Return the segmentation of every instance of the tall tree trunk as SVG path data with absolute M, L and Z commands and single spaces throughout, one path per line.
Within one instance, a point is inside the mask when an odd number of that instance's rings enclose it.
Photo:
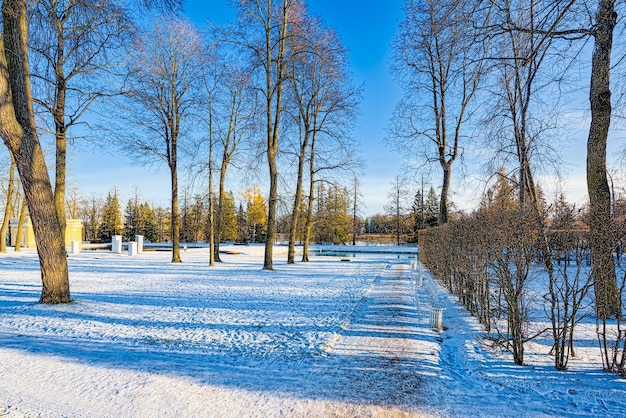
M 70 301 L 70 292 L 66 250 L 60 225 L 56 211 L 51 184 L 42 150 L 36 133 L 34 117 L 28 60 L 28 53 L 26 0 L 5 0 L 2 4 L 3 28 L 4 39 L 0 43 L 0 135 L 15 159 L 16 163 L 31 216 L 40 263 L 43 288 L 40 303 L 62 303 Z
M 15 161 L 13 157 L 11 157 L 11 162 L 9 170 L 9 182 L 7 186 L 6 198 L 6 202 L 3 220 L 2 225 L 0 228 L 0 253 L 7 253 L 7 241 L 6 243 L 7 232 L 9 228 L 11 212 L 12 212 L 12 205 L 14 190 L 15 165 Z
M 295 243 L 297 238 L 298 222 L 301 210 L 300 207 L 302 199 L 303 179 L 304 167 L 306 154 L 306 150 L 308 147 L 308 139 L 310 134 L 308 128 L 305 123 L 305 129 L 304 138 L 301 144 L 298 163 L 298 169 L 295 194 L 291 220 L 290 221 L 289 237 L 288 252 L 288 256 L 287 260 L 288 264 L 295 264 Z
M 591 122 L 587 146 L 587 183 L 590 202 L 590 242 L 596 301 L 597 317 L 604 318 L 619 314 L 619 299 L 613 254 L 613 245 L 611 237 L 611 195 L 607 180 L 606 163 L 606 148 L 610 124 L 611 108 L 610 76 L 613 33 L 617 16 L 614 10 L 614 0 L 600 0 L 597 12 L 590 88 Z
M 353 205 L 353 211 L 352 215 L 353 219 L 352 232 L 352 245 L 356 247 L 357 225 L 357 211 L 358 213 L 357 207 L 359 192 L 358 188 L 359 184 L 358 180 L 355 176 L 354 180 L 354 184 Z
M 302 262 L 309 262 L 309 245 L 312 233 L 313 225 L 313 207 L 315 191 L 315 150 L 316 134 L 314 131 L 311 141 L 311 147 L 309 163 L 309 193 L 307 206 L 306 221 L 304 230 L 303 245 L 303 251 Z
M 20 252 L 22 245 L 23 229 L 26 217 L 27 209 L 27 205 L 26 200 L 24 197 L 22 200 L 19 218 L 18 221 L 15 242 L 15 249 L 14 247 L 15 252 Z
M 56 141 L 56 159 L 55 182 L 54 197 L 55 205 L 64 240 L 65 240 L 66 214 L 65 200 L 66 190 L 66 171 L 67 149 L 67 143 L 65 121 L 65 93 L 64 82 L 57 82 L 57 101 L 54 118 L 55 119 Z
M 447 223 L 449 218 L 448 209 L 448 200 L 451 178 L 451 167 L 452 161 L 448 162 L 449 163 L 442 164 L 443 178 L 442 183 L 442 187 L 440 199 L 439 218 L 439 224 L 442 225 Z
M 276 234 L 276 220 L 278 200 L 278 185 L 277 156 L 279 147 L 280 123 L 282 113 L 283 89 L 284 85 L 286 54 L 286 46 L 288 26 L 288 12 L 291 7 L 291 2 L 283 0 L 281 4 L 281 13 L 278 24 L 280 32 L 277 45 L 278 49 L 276 57 L 271 56 L 276 43 L 272 36 L 274 22 L 270 15 L 266 32 L 266 61 L 265 65 L 266 69 L 267 125 L 267 153 L 270 187 L 269 193 L 267 227 L 267 236 L 264 257 L 264 269 L 273 270 L 273 247 Z M 275 61 L 275 71 L 273 65 Z M 271 5 L 271 1 L 267 3 Z
M 172 161 L 170 166 L 171 178 L 171 202 L 172 206 L 171 210 L 172 214 L 171 219 L 172 249 L 172 263 L 181 263 L 180 250 L 180 226 L 178 202 L 178 183 L 177 176 L 176 153 L 173 149 L 172 154 Z
M 213 95 L 210 93 L 209 112 L 209 191 L 209 235 L 208 239 L 209 245 L 209 264 L 212 268 L 215 265 L 216 253 L 219 254 L 219 238 L 216 239 L 216 236 L 219 237 L 219 231 L 216 235 L 214 208 L 213 183 Z
M 269 270 L 273 270 L 273 246 L 276 233 L 276 218 L 278 198 L 278 176 L 276 160 L 277 147 L 273 147 L 272 149 L 268 149 L 268 160 L 270 180 L 270 185 L 268 207 L 267 232 L 267 238 L 265 246 L 264 261 L 264 269 Z
M 66 35 L 61 27 L 57 26 L 56 58 L 55 71 L 55 87 L 56 91 L 53 115 L 55 126 L 56 152 L 55 186 L 54 193 L 55 204 L 63 237 L 65 243 L 66 215 L 65 201 L 66 187 L 66 170 L 67 148 L 66 128 L 65 119 L 65 111 L 67 88 L 66 80 L 64 72 L 64 60 L 66 59 L 64 49 Z
M 220 176 L 219 180 L 217 218 L 215 222 L 214 251 L 214 257 L 215 261 L 220 262 L 222 261 L 219 253 L 220 249 L 221 236 L 223 228 L 225 193 L 225 181 L 228 162 L 226 159 L 224 152 L 220 169 Z

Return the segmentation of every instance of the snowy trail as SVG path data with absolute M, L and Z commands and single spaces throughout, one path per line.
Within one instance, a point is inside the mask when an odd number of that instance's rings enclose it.
M 335 385 L 328 385 L 336 393 L 345 392 L 347 398 L 361 393 L 361 402 L 388 407 L 407 416 L 419 412 L 422 362 L 423 358 L 417 337 L 421 330 L 418 325 L 417 312 L 412 296 L 413 287 L 405 265 L 391 265 L 378 279 L 363 306 L 355 313 L 350 323 L 345 326 L 338 340 L 330 352 L 331 357 L 325 366 L 327 370 L 326 375 L 335 379 Z M 333 376 L 332 370 L 351 371 L 338 376 Z

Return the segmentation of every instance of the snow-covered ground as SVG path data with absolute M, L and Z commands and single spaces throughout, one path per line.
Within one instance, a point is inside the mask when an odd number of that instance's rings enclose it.
M 556 372 L 545 339 L 527 346 L 527 367 L 514 366 L 508 354 L 495 352 L 481 344 L 481 328 L 452 297 L 439 289 L 439 303 L 444 306 L 444 331 L 430 330 L 427 299 L 433 283 L 426 272 L 423 287 L 417 287 L 410 271 L 411 255 L 384 254 L 361 256 L 314 257 L 312 263 L 287 265 L 283 247 L 276 247 L 275 272 L 262 271 L 262 246 L 231 246 L 218 266 L 209 269 L 207 249 L 189 249 L 182 254 L 183 264 L 171 265 L 169 252 L 152 251 L 133 257 L 102 252 L 84 252 L 69 258 L 73 304 L 58 306 L 39 306 L 40 281 L 36 253 L 30 252 L 0 254 L 0 417 L 124 417 L 409 416 L 626 416 L 626 381 L 601 371 L 593 327 L 579 329 L 578 355 L 567 372 Z

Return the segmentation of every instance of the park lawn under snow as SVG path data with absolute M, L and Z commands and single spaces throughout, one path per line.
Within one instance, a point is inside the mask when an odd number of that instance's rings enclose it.
M 84 252 L 69 258 L 73 304 L 50 306 L 37 304 L 41 286 L 35 252 L 0 254 L 0 416 L 17 417 L 113 417 L 354 416 L 626 416 L 626 381 L 602 371 L 593 323 L 579 326 L 578 357 L 571 361 L 569 372 L 556 372 L 549 352 L 549 337 L 529 344 L 526 351 L 527 367 L 514 366 L 508 353 L 495 352 L 482 343 L 481 327 L 445 292 L 438 288 L 439 303 L 444 307 L 444 331 L 431 330 L 428 323 L 429 295 L 437 287 L 426 272 L 423 287 L 417 287 L 410 269 L 410 258 L 391 254 L 352 258 L 347 263 L 336 257 L 314 257 L 311 263 L 286 265 L 283 247 L 277 247 L 276 271 L 262 271 L 262 247 L 230 247 L 216 268 L 208 268 L 208 249 L 190 249 L 182 254 L 183 264 L 171 264 L 169 252 L 147 252 L 135 257 L 104 252 Z

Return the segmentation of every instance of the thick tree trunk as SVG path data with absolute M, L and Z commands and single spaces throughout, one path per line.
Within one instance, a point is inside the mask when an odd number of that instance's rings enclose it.
M 54 192 L 55 204 L 64 240 L 65 242 L 66 216 L 65 200 L 66 190 L 66 170 L 67 148 L 65 113 L 67 86 L 64 72 L 65 56 L 64 45 L 65 47 L 65 34 L 61 26 L 57 24 L 56 28 L 57 32 L 55 74 L 55 87 L 56 91 L 53 116 L 55 125 L 56 151 L 55 187 Z
M 34 118 L 28 61 L 26 0 L 4 0 L 2 4 L 4 38 L 0 46 L 0 135 L 15 159 L 16 163 L 31 216 L 40 263 L 43 288 L 40 303 L 62 303 L 70 301 L 69 279 L 65 246 L 61 229 L 54 203 L 52 188 L 43 153 L 36 133 Z
M 57 103 L 54 117 L 56 130 L 56 162 L 54 195 L 55 205 L 59 220 L 64 240 L 65 238 L 66 216 L 65 195 L 66 197 L 66 171 L 67 149 L 67 144 L 65 120 L 65 90 L 64 83 L 60 82 L 57 85 Z
M 592 270 L 595 285 L 596 309 L 598 317 L 605 318 L 619 314 L 619 299 L 613 255 L 613 243 L 611 237 L 611 195 L 607 180 L 606 163 L 606 148 L 610 124 L 611 106 L 610 75 L 613 34 L 617 16 L 614 10 L 614 0 L 600 0 L 597 14 L 590 87 L 591 121 L 587 146 L 587 182 L 590 205 L 589 217 Z

